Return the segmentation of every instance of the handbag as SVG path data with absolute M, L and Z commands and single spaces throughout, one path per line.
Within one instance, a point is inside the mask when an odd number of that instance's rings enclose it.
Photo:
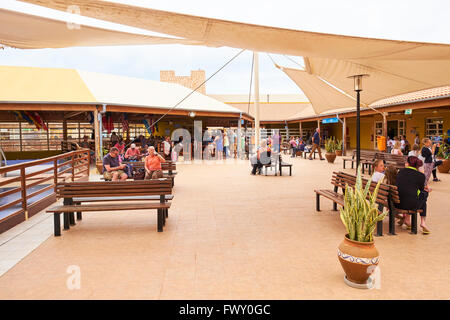
M 133 175 L 133 179 L 136 180 L 144 180 L 145 178 L 145 170 L 144 168 L 140 168 L 135 170 L 134 169 Z

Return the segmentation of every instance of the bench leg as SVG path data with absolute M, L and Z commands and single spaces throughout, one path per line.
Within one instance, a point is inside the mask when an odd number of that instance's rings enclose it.
M 320 194 L 316 193 L 316 211 L 320 211 Z
M 344 159 L 343 161 L 343 169 L 345 169 L 345 165 L 346 161 Z
M 69 212 L 64 212 L 63 215 L 64 213 L 63 222 L 64 226 L 64 230 L 69 230 L 70 228 L 70 221 Z
M 72 226 L 76 225 L 74 212 L 70 212 L 69 217 L 70 226 Z
M 77 220 L 82 220 L 82 212 L 77 212 Z
M 415 212 L 411 214 L 411 233 L 413 234 L 417 234 L 417 212 Z
M 163 210 L 161 209 L 157 209 L 157 230 L 158 232 L 162 232 L 163 230 Z
M 376 236 L 383 236 L 383 221 L 378 221 L 377 224 L 377 231 Z
M 54 236 L 61 236 L 60 216 L 60 213 L 56 212 L 54 214 Z
M 292 176 L 292 166 L 289 167 L 290 172 L 290 176 Z
M 395 218 L 393 210 L 389 210 L 389 234 L 392 235 L 396 235 L 395 230 Z
M 333 202 L 333 211 L 337 211 L 337 203 L 335 202 Z

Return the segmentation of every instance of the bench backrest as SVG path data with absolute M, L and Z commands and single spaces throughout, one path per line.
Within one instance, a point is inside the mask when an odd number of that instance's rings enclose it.
M 155 179 L 153 180 L 121 181 L 116 181 L 112 182 L 102 181 L 72 182 L 67 182 L 57 183 L 56 188 L 56 194 L 58 198 L 87 197 L 100 197 L 123 196 L 155 195 L 168 195 L 172 194 L 172 184 L 171 179 Z
M 165 161 L 167 162 L 161 163 L 162 170 L 166 171 L 167 170 L 172 171 L 176 170 L 176 163 Z M 124 164 L 128 164 L 135 168 L 143 168 L 144 166 L 144 162 L 142 161 L 137 161 L 135 162 L 121 162 Z
M 397 155 L 386 153 L 377 153 L 376 156 L 377 159 L 382 159 L 386 161 L 387 162 L 392 162 L 399 166 L 403 167 L 406 161 L 407 157 L 403 155 Z
M 332 178 L 332 184 L 337 188 L 342 188 L 344 191 L 347 184 L 351 187 L 354 187 L 356 183 L 356 176 L 347 173 L 341 172 L 334 172 Z M 377 196 L 376 202 L 386 207 L 389 207 L 389 195 L 391 186 L 383 183 L 381 183 L 379 189 Z M 377 184 L 376 182 L 372 182 L 369 189 L 371 194 L 375 189 Z M 366 185 L 368 183 L 368 179 L 362 178 L 363 189 Z

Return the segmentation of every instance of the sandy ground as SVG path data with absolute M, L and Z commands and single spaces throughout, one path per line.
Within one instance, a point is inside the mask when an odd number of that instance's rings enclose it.
M 450 175 L 440 174 L 442 182 L 432 183 L 433 191 L 429 200 L 429 225 L 432 230 L 431 235 L 412 235 L 405 229 L 397 228 L 398 235 L 376 238 L 375 242 L 380 254 L 381 285 L 379 289 L 363 290 L 348 287 L 343 280 L 343 271 L 338 261 L 336 250 L 344 235 L 345 230 L 330 201 L 322 199 L 322 212 L 315 212 L 315 188 L 331 188 L 330 180 L 332 171 L 343 169 L 340 157 L 333 164 L 317 160 L 291 159 L 284 155 L 285 160 L 294 164 L 293 177 L 251 176 L 248 163 L 197 165 L 179 165 L 174 192 L 175 198 L 163 233 L 156 232 L 156 213 L 139 211 L 119 212 L 85 213 L 82 221 L 61 236 L 49 238 L 0 278 L 0 299 L 450 299 L 450 241 L 448 235 L 450 224 Z M 67 284 L 71 276 L 67 271 L 70 266 L 80 267 L 80 289 L 69 290 Z M 387 233 L 387 218 L 383 229 Z

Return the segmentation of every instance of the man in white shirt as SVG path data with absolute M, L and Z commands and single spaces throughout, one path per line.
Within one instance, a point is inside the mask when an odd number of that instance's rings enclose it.
M 170 138 L 167 136 L 165 140 L 163 142 L 163 152 L 165 159 L 166 160 L 170 160 L 170 150 L 171 146 L 169 140 L 170 142 Z

